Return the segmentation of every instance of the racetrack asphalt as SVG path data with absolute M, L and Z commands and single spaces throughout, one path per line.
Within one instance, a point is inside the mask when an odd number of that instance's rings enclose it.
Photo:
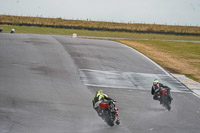
M 157 65 L 153 62 L 133 49 L 116 42 L 110 41 L 89 39 L 71 38 L 70 36 L 48 35 L 24 34 L 12 34 L 2 33 L 0 36 L 0 132 L 5 133 L 95 133 L 100 133 L 104 132 L 109 133 L 169 133 L 173 132 L 178 133 L 199 133 L 200 129 L 200 99 L 192 94 L 187 88 Z M 92 106 L 92 100 L 96 90 L 101 89 L 107 94 L 116 100 L 119 111 L 119 115 L 121 122 L 120 126 L 109 127 L 102 119 L 98 117 Z M 154 101 L 150 93 L 151 85 L 155 77 L 172 89 L 172 95 L 174 99 L 172 103 L 172 110 L 168 111 L 160 105 L 158 101 Z

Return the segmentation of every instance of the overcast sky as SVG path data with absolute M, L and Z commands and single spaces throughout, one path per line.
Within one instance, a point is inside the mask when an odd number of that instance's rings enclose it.
M 176 25 L 191 25 L 200 26 L 200 0 L 0 0 L 0 14 L 13 15 L 31 16 L 54 17 L 56 18 L 59 17 L 67 19 L 78 19 L 85 20 L 87 19 L 92 20 L 103 21 L 124 22 L 147 23 L 165 24 Z

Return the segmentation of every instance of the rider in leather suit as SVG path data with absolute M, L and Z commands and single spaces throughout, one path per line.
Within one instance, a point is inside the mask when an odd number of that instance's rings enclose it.
M 102 110 L 99 109 L 99 104 L 104 101 L 104 99 L 108 100 L 112 100 L 113 99 L 109 97 L 105 94 L 104 94 L 102 90 L 98 90 L 95 95 L 93 101 L 92 99 L 93 107 L 97 112 L 97 113 L 101 118 L 102 114 Z
M 167 91 L 168 95 L 171 101 L 172 100 L 174 99 L 171 97 L 170 88 L 169 87 L 162 84 L 163 83 L 158 83 L 160 82 L 156 79 L 153 81 L 153 85 L 151 89 L 151 94 L 154 95 L 153 98 L 155 100 L 159 100 L 160 102 L 160 99 L 157 94 L 158 94 L 158 93 L 160 90 L 160 88 L 165 88 Z

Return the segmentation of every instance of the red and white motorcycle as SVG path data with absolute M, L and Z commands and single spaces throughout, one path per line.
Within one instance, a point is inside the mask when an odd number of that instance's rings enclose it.
M 162 88 L 161 88 L 157 95 L 160 97 L 160 101 L 163 106 L 166 107 L 167 110 L 171 110 L 171 100 L 166 89 Z
M 118 126 L 120 123 L 118 114 L 118 110 L 115 104 L 116 101 L 110 100 L 106 101 L 104 101 L 99 104 L 99 109 L 102 110 L 102 117 L 108 125 L 112 127 L 113 126 L 115 125 L 115 122 Z

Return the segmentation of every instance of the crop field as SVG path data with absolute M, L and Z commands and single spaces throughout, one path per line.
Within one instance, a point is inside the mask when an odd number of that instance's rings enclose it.
M 110 22 L 92 21 L 84 20 L 86 21 L 80 20 L 72 20 L 57 18 L 51 18 L 31 17 L 14 16 L 4 15 L 0 15 L 0 24 L 8 24 L 24 26 L 30 26 L 49 27 L 58 28 L 77 29 L 93 30 L 106 31 L 114 31 L 127 32 L 144 33 L 148 33 L 167 34 L 186 35 L 199 35 L 200 37 L 200 27 L 196 26 L 173 26 L 167 25 L 149 24 L 129 23 L 120 23 Z

